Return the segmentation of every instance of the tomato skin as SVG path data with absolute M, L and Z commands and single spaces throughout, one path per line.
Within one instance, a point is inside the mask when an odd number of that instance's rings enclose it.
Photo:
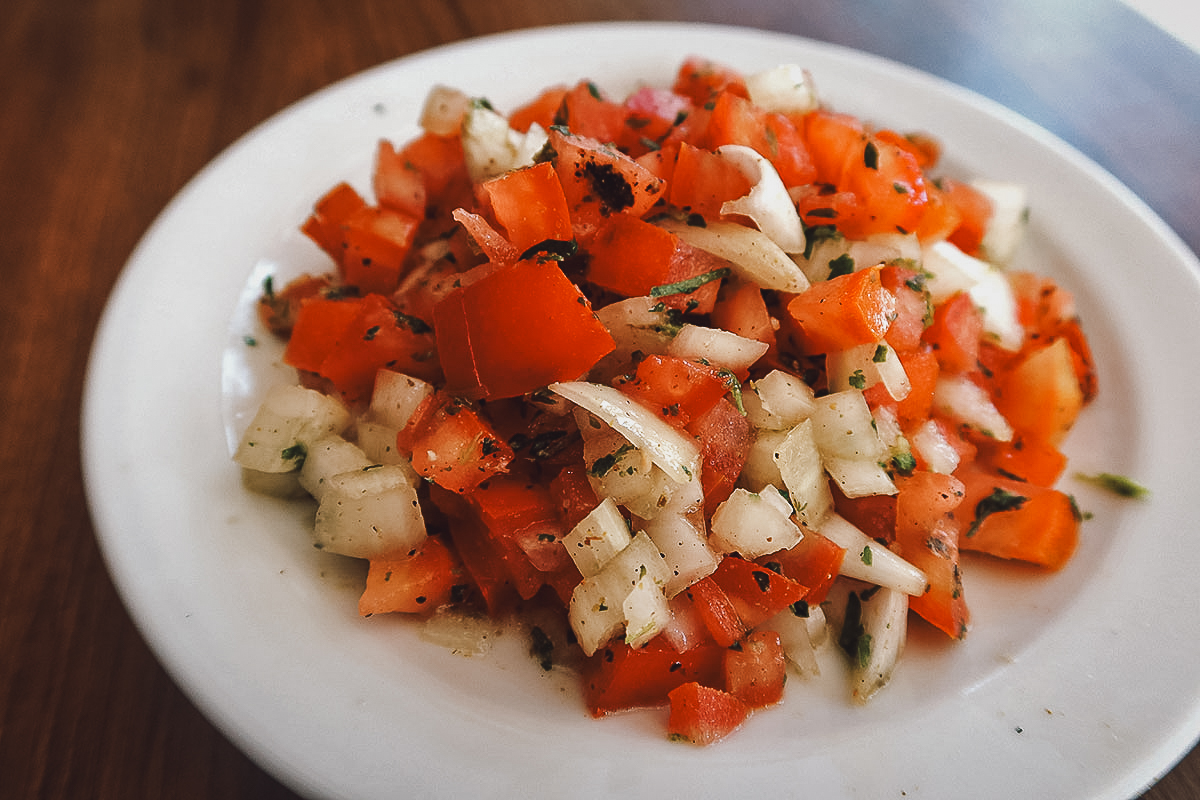
M 710 409 L 728 392 L 728 385 L 719 370 L 709 365 L 673 356 L 661 355 L 649 355 L 639 364 L 633 378 L 618 378 L 615 382 L 617 388 L 660 416 L 675 427 L 683 429 Z
M 428 537 L 419 549 L 411 553 L 401 553 L 381 558 L 371 559 L 364 591 L 359 600 L 359 613 L 364 616 L 382 613 L 394 613 L 429 614 L 451 601 L 467 580 L 464 570 L 456 554 L 438 537 Z
M 703 746 L 714 744 L 734 732 L 743 725 L 750 712 L 749 707 L 735 696 L 725 691 L 690 681 L 673 690 L 669 695 L 670 711 L 667 731 L 672 738 L 686 741 Z
M 942 302 L 935 310 L 931 325 L 924 331 L 923 340 L 931 345 L 937 356 L 940 368 L 943 372 L 963 374 L 977 370 L 980 356 L 980 344 L 983 333 L 983 318 L 972 297 L 963 291 Z
M 671 91 L 689 98 L 694 105 L 703 106 L 717 93 L 727 91 L 744 98 L 749 95 L 744 78 L 740 72 L 711 60 L 698 57 L 688 57 L 681 65 L 677 72 Z
M 598 717 L 613 712 L 633 708 L 660 706 L 668 703 L 668 692 L 690 681 L 713 687 L 722 685 L 724 648 L 711 643 L 697 645 L 682 653 L 676 651 L 659 637 L 641 648 L 635 649 L 620 641 L 607 645 L 590 658 L 585 669 L 584 697 L 587 708 L 593 716 Z
M 813 284 L 810 288 L 797 295 L 788 303 L 787 312 L 802 330 L 807 353 L 823 353 L 848 349 L 855 346 L 881 341 L 890 326 L 896 305 L 896 298 L 881 285 L 880 267 L 873 267 Z
M 752 440 L 750 424 L 727 397 L 721 397 L 709 410 L 696 418 L 687 427 L 687 431 L 701 441 L 701 458 L 702 462 L 701 481 L 704 494 L 704 507 L 706 516 L 711 516 L 718 505 L 728 498 L 734 489 L 747 459 Z
M 553 166 L 548 161 L 506 173 L 483 183 L 479 189 L 486 198 L 496 219 L 504 229 L 508 240 L 519 254 L 531 247 L 547 240 L 569 241 L 573 236 L 569 213 L 564 195 Z
M 955 474 L 963 483 L 965 491 L 961 519 L 965 527 L 959 542 L 960 549 L 989 554 L 1001 558 L 1022 560 L 1056 570 L 1065 565 L 1078 545 L 1079 521 L 1070 498 L 1058 490 L 1011 479 L 992 471 L 981 465 L 972 463 L 960 466 Z M 989 498 L 995 498 L 998 492 L 1010 497 L 1023 498 L 1019 503 L 1008 501 L 1009 509 L 984 513 Z
M 434 325 L 446 373 L 447 391 L 473 398 L 513 397 L 531 392 L 556 381 L 575 380 L 615 347 L 612 337 L 591 311 L 588 301 L 553 262 L 524 261 L 492 270 L 478 280 L 451 293 L 435 308 Z
M 412 464 L 417 473 L 451 492 L 464 493 L 474 489 L 486 480 L 507 470 L 514 457 L 512 450 L 477 412 L 457 398 L 440 393 L 433 401 L 431 410 L 421 413 L 421 421 L 411 442 Z
M 787 576 L 735 555 L 728 555 L 723 558 L 710 579 L 726 596 L 745 630 L 750 630 L 806 596 L 810 590 Z
M 386 207 L 365 207 L 351 215 L 340 225 L 342 255 L 338 264 L 345 283 L 367 293 L 387 294 L 396 289 L 407 256 L 412 246 L 420 221 L 419 217 Z
M 551 573 L 573 565 L 561 540 L 567 531 L 559 516 L 556 501 L 547 486 L 520 475 L 504 474 L 490 477 L 472 490 L 468 495 L 470 503 L 493 537 L 504 542 L 509 550 L 515 544 L 538 572 Z
M 930 584 L 928 591 L 921 595 L 910 598 L 910 608 L 952 638 L 965 638 L 970 622 L 970 615 L 965 597 L 960 567 L 959 546 L 960 525 L 955 518 L 955 511 L 963 500 L 966 487 L 954 476 L 918 471 L 909 476 L 897 476 L 895 480 L 898 489 L 895 539 L 892 550 L 925 572 Z
M 810 587 L 803 600 L 810 605 L 818 605 L 823 602 L 837 577 L 846 550 L 816 531 L 806 529 L 800 542 L 789 549 L 759 559 L 760 563 L 779 568 L 783 574 L 798 584 Z
M 764 630 L 751 632 L 738 646 L 725 651 L 725 690 L 754 710 L 782 702 L 786 677 L 786 662 L 780 638 L 777 632 Z
M 355 213 L 367 206 L 366 201 L 348 183 L 339 182 L 318 200 L 312 213 L 301 227 L 302 231 L 328 254 L 336 263 L 340 263 L 342 254 L 340 227 L 345 220 Z

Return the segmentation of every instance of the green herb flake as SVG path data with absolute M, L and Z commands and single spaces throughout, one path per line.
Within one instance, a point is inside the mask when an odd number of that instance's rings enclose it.
M 394 311 L 393 313 L 398 326 L 405 328 L 418 335 L 432 333 L 433 329 L 427 322 L 417 317 L 398 311 Z
M 889 349 L 887 345 L 882 343 L 877 345 L 872 358 L 873 363 L 883 363 L 887 361 Z
M 860 390 L 866 389 L 866 378 L 862 369 L 857 369 L 849 376 L 848 381 L 851 387 Z
M 301 443 L 297 443 L 282 450 L 281 457 L 286 461 L 296 460 L 302 462 L 305 458 L 307 453 L 305 445 Z
M 975 509 L 976 517 L 965 534 L 969 537 L 973 536 L 986 518 L 992 514 L 1006 511 L 1019 510 L 1028 501 L 1027 497 L 1010 492 L 999 487 L 995 487 L 992 493 L 978 502 Z
M 855 271 L 855 261 L 853 257 L 848 254 L 843 254 L 829 261 L 829 268 L 830 270 L 829 277 L 831 279 L 851 274 Z
M 255 347 L 259 344 L 257 340 L 254 336 L 246 334 L 248 335 L 244 335 L 242 340 L 245 345 L 249 347 Z
M 863 564 L 870 567 L 873 563 L 873 554 L 869 545 L 865 546 L 860 554 L 860 558 Z
M 731 274 L 731 269 L 727 267 L 722 267 L 681 281 L 652 287 L 650 296 L 656 298 L 680 294 L 691 294 L 707 283 L 720 280 Z
M 373 341 L 381 329 L 381 326 L 375 325 L 367 329 L 363 335 L 363 341 Z
M 902 452 L 894 455 L 891 460 L 892 467 L 898 472 L 905 475 L 912 473 L 916 466 L 916 462 L 915 458 L 911 452 Z
M 874 142 L 868 141 L 864 149 L 864 165 L 869 169 L 878 170 L 879 152 L 877 147 Z
M 530 653 L 544 671 L 550 671 L 553 667 L 553 657 L 554 645 L 552 640 L 540 627 L 535 625 L 530 629 Z
M 1143 499 L 1149 496 L 1149 489 L 1124 476 L 1105 472 L 1093 474 L 1076 474 L 1076 478 L 1121 497 L 1133 499 Z
M 618 449 L 613 452 L 600 457 L 595 460 L 587 473 L 592 477 L 601 478 L 611 470 L 624 455 L 634 449 L 633 444 L 622 444 Z

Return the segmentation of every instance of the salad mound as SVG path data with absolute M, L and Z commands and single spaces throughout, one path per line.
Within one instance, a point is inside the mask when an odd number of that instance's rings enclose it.
M 1054 487 L 1066 464 L 1061 442 L 1097 389 L 1091 356 L 1069 292 L 1050 279 L 1008 267 L 1027 223 L 1026 193 L 1014 183 L 938 175 L 941 145 L 931 134 L 897 132 L 827 107 L 808 72 L 792 64 L 749 75 L 702 58 L 690 58 L 667 87 L 644 86 L 619 99 L 589 81 L 552 87 L 507 113 L 454 88 L 433 87 L 422 110 L 419 135 L 401 144 L 379 142 L 369 191 L 342 182 L 317 200 L 301 230 L 330 257 L 329 272 L 262 287 L 260 321 L 286 342 L 284 358 L 299 380 L 269 392 L 233 456 L 253 490 L 316 499 L 312 543 L 325 551 L 370 562 L 358 611 L 443 619 L 447 608 L 505 618 L 534 608 L 561 621 L 590 714 L 668 705 L 670 736 L 703 745 L 720 740 L 756 710 L 781 702 L 788 674 L 814 679 L 819 648 L 840 649 L 850 666 L 850 697 L 865 703 L 897 668 L 910 620 L 960 641 L 970 629 L 966 553 L 1061 568 L 1076 548 L 1081 517 L 1069 496 Z M 547 669 L 564 659 L 542 627 L 534 626 L 534 648 Z

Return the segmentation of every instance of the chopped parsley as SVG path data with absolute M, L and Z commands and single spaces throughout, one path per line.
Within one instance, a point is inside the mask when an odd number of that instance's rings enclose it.
M 393 313 L 398 326 L 409 330 L 413 333 L 418 335 L 431 333 L 433 329 L 427 322 L 417 317 L 398 311 L 394 311 Z
M 853 257 L 844 253 L 833 259 L 829 263 L 830 272 L 828 277 L 831 279 L 842 276 L 852 274 L 855 268 L 855 261 Z
M 1148 489 L 1127 477 L 1105 472 L 1088 475 L 1084 474 L 1076 474 L 1076 478 L 1121 497 L 1135 499 L 1144 499 L 1150 494 Z
M 887 361 L 888 354 L 889 350 L 887 345 L 882 343 L 877 345 L 872 358 L 873 363 L 883 363 Z
M 722 267 L 693 277 L 672 283 L 651 287 L 650 296 L 656 298 L 680 294 L 689 294 L 695 292 L 702 286 L 713 281 L 721 280 L 731 274 L 731 269 L 727 267 Z
M 978 502 L 975 509 L 976 517 L 965 534 L 969 537 L 975 535 L 983 521 L 993 513 L 1015 510 L 1019 510 L 1028 501 L 1027 497 L 1010 492 L 999 487 L 995 487 L 992 493 Z
M 878 170 L 879 152 L 877 146 L 872 142 L 868 141 L 864 149 L 864 165 L 869 169 Z
M 624 455 L 634 449 L 633 444 L 623 444 L 611 453 L 607 454 L 596 459 L 588 471 L 589 475 L 596 478 L 600 478 L 609 472 Z
M 851 374 L 847 380 L 851 387 L 860 390 L 866 389 L 866 378 L 862 369 L 857 369 Z

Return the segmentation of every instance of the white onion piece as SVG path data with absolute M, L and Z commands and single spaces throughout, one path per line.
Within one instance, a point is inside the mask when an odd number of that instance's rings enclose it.
M 984 194 L 992 201 L 992 211 L 980 245 L 981 252 L 988 261 L 1002 266 L 1011 260 L 1024 237 L 1028 218 L 1028 192 L 1023 185 L 1001 181 L 978 179 L 971 181 L 970 185 Z
M 804 253 L 806 240 L 803 225 L 797 210 L 783 182 L 771 162 L 752 148 L 742 145 L 722 145 L 715 150 L 720 156 L 738 168 L 752 183 L 749 193 L 738 199 L 724 202 L 721 209 L 723 215 L 740 214 L 753 220 L 759 229 L 786 253 Z
M 618 431 L 637 447 L 649 454 L 652 461 L 677 483 L 687 483 L 698 477 L 700 452 L 697 443 L 615 388 L 581 381 L 550 384 L 548 389 L 586 409 Z
M 506 118 L 494 111 L 474 103 L 463 116 L 462 131 L 462 142 L 468 175 L 473 183 L 479 183 L 514 169 L 531 165 L 534 157 L 544 146 L 547 138 L 545 131 L 535 122 L 525 134 L 511 128 Z
M 809 281 L 800 268 L 767 234 L 748 226 L 722 221 L 711 222 L 704 226 L 692 226 L 680 221 L 668 219 L 656 224 L 693 246 L 729 261 L 739 276 L 763 288 L 789 293 L 800 293 L 809 287 Z
M 745 82 L 752 102 L 761 109 L 771 112 L 804 114 L 816 110 L 820 104 L 818 92 L 810 72 L 795 64 L 788 63 L 746 76 Z
M 940 425 L 934 420 L 928 420 L 913 433 L 911 443 L 914 450 L 925 462 L 930 471 L 941 474 L 952 474 L 959 464 L 961 457 L 949 441 Z
M 958 422 L 963 423 L 984 434 L 1000 441 L 1012 441 L 1014 432 L 1010 424 L 994 405 L 986 391 L 966 377 L 955 375 L 943 375 L 938 378 L 934 391 L 933 406 L 935 410 Z
M 683 325 L 668 347 L 667 354 L 686 359 L 701 359 L 714 366 L 743 374 L 770 349 L 767 343 L 747 338 L 722 329 L 694 325 L 689 323 Z
M 888 683 L 903 651 L 906 634 L 909 599 L 904 593 L 885 588 L 873 592 L 861 592 L 861 622 L 864 640 L 870 643 L 864 659 L 852 665 L 852 697 L 856 702 L 865 703 L 880 689 Z
M 827 515 L 818 529 L 821 534 L 846 550 L 839 574 L 881 586 L 891 588 L 909 595 L 922 595 L 930 585 L 924 572 L 870 537 L 844 518 L 834 512 Z
M 427 95 L 418 121 L 422 129 L 432 134 L 444 137 L 456 135 L 460 132 L 463 120 L 471 105 L 471 98 L 461 90 L 436 84 Z

